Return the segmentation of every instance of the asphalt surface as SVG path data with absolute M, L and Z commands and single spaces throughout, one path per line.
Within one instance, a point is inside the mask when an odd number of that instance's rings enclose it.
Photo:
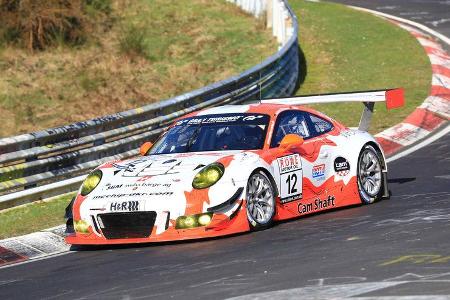
M 302 294 L 304 299 L 332 292 L 334 297 L 343 297 L 348 294 L 364 296 L 450 295 L 450 156 L 450 133 L 426 147 L 391 163 L 389 180 L 392 198 L 369 206 L 360 206 L 334 211 L 279 224 L 269 230 L 206 241 L 153 245 L 91 249 L 21 265 L 0 269 L 0 294 L 2 299 L 28 299 L 32 294 L 35 299 L 47 298 L 70 299 L 153 298 L 220 299 L 248 294 L 290 289 L 295 289 L 296 295 Z
M 362 7 L 375 10 L 420 23 L 450 38 L 450 0 L 327 0 L 327 1 Z
M 255 293 L 265 293 L 259 298 L 290 298 L 301 299 L 358 297 L 358 299 L 412 299 L 408 296 L 429 296 L 419 299 L 440 299 L 440 295 L 450 298 L 450 133 L 430 145 L 389 164 L 390 199 L 372 205 L 347 208 L 278 224 L 274 227 L 264 231 L 204 241 L 93 249 L 74 252 L 61 256 L 0 269 L 0 299 L 138 299 L 143 298 L 222 299 L 250 294 L 249 299 L 257 298 Z M 380 1 L 373 8 L 406 1 Z M 449 1 L 407 1 L 408 3 L 441 2 L 448 6 Z M 363 0 L 346 2 L 371 3 Z

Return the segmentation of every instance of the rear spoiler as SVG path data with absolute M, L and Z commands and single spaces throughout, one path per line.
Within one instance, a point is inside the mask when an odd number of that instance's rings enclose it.
M 358 129 L 364 131 L 368 130 L 372 116 L 375 102 L 385 102 L 387 109 L 393 109 L 401 107 L 404 105 L 404 90 L 401 88 L 395 88 L 397 89 L 377 90 L 373 91 L 355 92 L 332 94 L 327 94 L 303 96 L 299 96 L 275 99 L 261 100 L 261 103 L 273 104 L 296 105 L 347 102 L 362 102 L 365 106 L 362 113 Z

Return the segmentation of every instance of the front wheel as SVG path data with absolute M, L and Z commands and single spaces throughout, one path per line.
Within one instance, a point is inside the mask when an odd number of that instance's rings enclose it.
M 273 218 L 275 214 L 275 197 L 274 188 L 269 178 L 263 172 L 259 171 L 251 175 L 248 181 L 246 192 L 246 207 L 248 220 L 252 230 L 261 230 L 270 227 L 273 222 Z
M 358 172 L 357 176 L 358 182 L 358 188 L 361 199 L 364 204 L 369 204 L 373 203 L 378 200 L 382 197 L 383 174 L 382 173 L 381 160 L 376 150 L 370 145 L 366 145 L 361 152 L 358 161 Z

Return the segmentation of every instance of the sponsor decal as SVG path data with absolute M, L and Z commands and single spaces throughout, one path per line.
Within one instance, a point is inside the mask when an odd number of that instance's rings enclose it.
M 313 166 L 312 171 L 312 178 L 316 179 L 317 180 L 324 180 L 325 178 L 325 164 L 321 164 L 319 165 Z
M 118 174 L 118 173 L 122 173 L 122 176 L 126 176 L 131 173 L 131 174 L 135 173 L 138 168 L 139 165 L 147 161 L 147 159 L 143 158 L 137 160 L 125 163 L 114 163 L 113 165 L 116 169 L 113 173 L 114 176 Z
M 302 193 L 301 193 L 291 196 L 280 199 L 280 201 L 283 205 L 284 204 L 294 201 L 302 199 Z
M 124 163 L 122 162 L 117 163 L 113 163 L 113 166 L 118 169 L 121 170 L 127 170 L 134 169 L 136 166 L 137 165 L 147 161 L 147 159 L 146 158 L 142 158 L 133 161 Z
M 243 118 L 243 121 L 253 121 L 257 119 L 263 118 L 263 116 L 261 115 L 255 115 L 253 116 L 247 116 Z
M 191 119 L 185 124 L 192 125 L 203 124 L 222 123 L 226 123 L 235 122 L 242 118 L 242 116 L 220 116 L 216 117 L 198 118 Z
M 283 204 L 297 200 L 302 199 L 302 168 L 300 156 L 299 154 L 292 154 L 282 157 L 276 159 L 278 164 L 280 175 L 280 202 Z
M 122 184 L 109 184 L 111 183 L 106 184 L 105 189 L 108 190 L 113 190 L 123 188 L 137 188 L 142 187 L 155 188 L 162 187 L 166 188 L 170 188 L 172 184 L 170 183 L 154 183 L 138 182 L 134 182 L 136 183 Z
M 301 165 L 300 156 L 297 154 L 293 154 L 291 155 L 286 156 L 279 158 L 277 158 L 278 165 L 280 170 L 280 174 L 282 174 L 290 172 L 301 169 Z
M 334 169 L 337 174 L 342 177 L 348 175 L 350 171 L 350 165 L 347 159 L 344 158 L 339 156 L 334 161 Z
M 217 124 L 233 123 L 250 124 L 262 124 L 266 123 L 269 119 L 268 115 L 258 114 L 217 114 L 215 115 L 211 115 L 197 116 L 190 118 L 182 120 L 177 121 L 175 125 L 177 126 L 190 125 Z
M 114 176 L 115 175 L 120 172 L 122 177 L 132 177 L 141 178 L 141 182 L 149 179 L 153 176 L 176 174 L 180 172 L 174 170 L 182 164 L 182 162 L 175 159 L 173 159 L 162 161 L 150 161 L 150 162 L 146 159 L 145 161 L 141 161 L 125 164 L 127 165 L 120 165 L 114 164 L 113 166 L 119 169 L 114 172 Z M 143 162 L 148 162 L 145 164 L 141 163 Z
M 350 130 L 344 130 L 342 131 L 341 131 L 340 135 L 345 137 L 348 138 L 354 136 L 356 133 L 356 131 Z
M 135 192 L 131 193 L 120 193 L 116 194 L 98 195 L 93 197 L 93 199 L 107 199 L 114 198 L 118 199 L 126 197 L 134 197 L 153 196 L 169 196 L 173 195 L 173 192 L 152 192 L 148 193 L 144 192 Z
M 301 203 L 298 204 L 298 212 L 301 214 L 309 213 L 323 210 L 335 207 L 335 197 L 331 195 L 326 198 L 328 199 L 321 200 L 320 198 L 316 198 L 314 202 L 305 204 Z
M 112 190 L 116 189 L 124 187 L 123 186 L 123 184 L 119 184 L 113 185 L 108 183 L 105 187 L 106 187 L 106 190 Z
M 123 202 L 111 202 L 110 205 L 110 211 L 138 211 L 139 209 L 139 201 L 125 201 Z

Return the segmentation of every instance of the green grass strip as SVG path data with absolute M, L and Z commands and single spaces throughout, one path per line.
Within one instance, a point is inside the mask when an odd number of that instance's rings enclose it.
M 64 218 L 65 208 L 70 202 L 75 193 L 65 195 L 46 201 L 40 201 L 25 205 L 5 210 L 0 212 L 0 239 L 8 238 L 42 230 L 63 224 L 65 222 Z

